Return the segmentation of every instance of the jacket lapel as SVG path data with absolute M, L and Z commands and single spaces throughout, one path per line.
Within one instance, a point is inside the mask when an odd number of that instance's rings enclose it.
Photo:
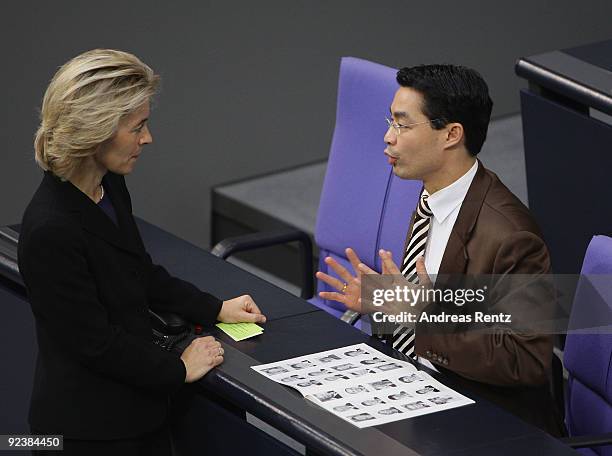
M 123 191 L 116 175 L 112 178 L 108 173 L 103 180 L 105 189 L 106 189 L 115 209 L 121 234 L 124 241 L 130 250 L 136 253 L 141 254 L 144 249 L 143 245 L 132 215 L 131 209 L 121 194 Z M 113 225 L 116 229 L 117 227 Z
M 461 206 L 459 214 L 451 232 L 440 266 L 438 275 L 453 275 L 465 273 L 469 259 L 466 246 L 476 223 L 486 195 L 491 183 L 491 179 L 478 159 L 478 168 L 473 180 Z
M 88 197 L 69 181 L 62 181 L 51 173 L 46 172 L 44 178 L 48 187 L 57 193 L 61 202 L 66 205 L 67 210 L 73 212 L 79 212 L 82 226 L 87 231 L 120 249 L 133 253 L 140 254 L 137 243 L 129 242 L 123 233 L 127 231 L 125 227 L 126 208 L 118 202 L 119 198 L 110 196 L 120 223 L 119 229 L 108 216 Z M 106 191 L 112 195 L 116 191 L 110 187 L 104 179 L 104 186 Z

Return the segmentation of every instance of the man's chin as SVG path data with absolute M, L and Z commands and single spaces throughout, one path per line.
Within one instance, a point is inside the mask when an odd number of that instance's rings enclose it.
M 401 167 L 396 164 L 393 168 L 393 172 L 398 178 L 403 179 L 416 179 L 411 175 L 410 171 L 405 168 Z

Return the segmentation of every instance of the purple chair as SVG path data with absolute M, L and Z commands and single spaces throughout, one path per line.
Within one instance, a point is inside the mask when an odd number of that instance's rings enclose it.
M 612 456 L 612 325 L 589 331 L 570 332 L 566 340 L 564 356 L 564 364 L 569 373 L 568 388 L 566 400 L 566 424 L 571 438 L 565 441 L 574 447 L 580 448 L 579 453 L 586 455 Z M 595 236 L 588 245 L 581 272 L 581 276 L 575 296 L 570 321 L 570 327 L 575 329 L 585 326 L 580 323 L 580 314 L 589 311 L 593 322 L 592 310 L 598 306 L 597 314 L 604 317 L 602 324 L 609 325 L 612 314 L 612 282 L 609 277 L 612 272 L 612 238 L 605 236 Z
M 421 181 L 409 181 L 395 178 L 383 152 L 385 146 L 383 138 L 387 128 L 384 118 L 389 115 L 389 108 L 398 86 L 395 79 L 396 70 L 379 64 L 351 57 L 341 59 L 336 121 L 315 229 L 315 239 L 319 249 L 319 270 L 335 275 L 322 260 L 329 255 L 352 270 L 344 252 L 350 246 L 359 254 L 362 261 L 373 269 L 380 270 L 380 261 L 377 253 L 380 248 L 392 251 L 395 259 L 400 259 L 411 215 L 416 205 L 422 185 Z M 304 272 L 302 296 L 316 306 L 350 323 L 354 323 L 357 316 L 335 301 L 327 301 L 312 295 L 312 267 L 307 258 L 310 248 L 308 235 L 298 230 L 290 228 L 272 233 L 256 233 L 223 240 L 212 249 L 212 253 L 224 259 L 237 252 L 293 241 L 300 242 Z M 329 291 L 329 286 L 319 281 L 316 291 Z
M 389 115 L 389 108 L 398 86 L 395 79 L 397 70 L 364 60 L 345 56 L 341 61 L 337 104 L 336 123 L 318 212 L 315 239 L 320 250 L 319 270 L 336 276 L 322 260 L 328 255 L 351 269 L 343 251 L 351 246 L 358 254 L 363 262 L 373 269 L 380 270 L 380 262 L 377 252 L 381 248 L 392 251 L 395 259 L 401 258 L 403 246 L 411 215 L 415 207 L 422 185 L 421 181 L 409 181 L 396 178 L 383 152 L 385 146 L 383 138 L 387 128 L 384 117 Z M 334 315 L 340 317 L 346 310 L 342 304 L 315 297 L 308 301 Z M 319 281 L 316 291 L 330 291 L 330 286 Z

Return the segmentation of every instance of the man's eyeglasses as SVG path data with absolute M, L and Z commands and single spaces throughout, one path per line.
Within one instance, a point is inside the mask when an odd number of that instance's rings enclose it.
M 396 136 L 401 136 L 401 129 L 409 129 L 414 126 L 435 122 L 444 120 L 440 118 L 414 123 L 404 125 L 399 123 L 395 122 L 387 117 L 385 117 L 386 122 L 389 128 L 393 128 L 395 132 Z

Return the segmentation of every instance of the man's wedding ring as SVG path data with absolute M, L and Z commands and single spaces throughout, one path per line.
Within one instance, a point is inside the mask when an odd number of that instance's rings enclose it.
M 345 293 L 347 289 L 348 285 L 345 281 L 343 284 L 343 286 L 341 292 L 341 293 Z

